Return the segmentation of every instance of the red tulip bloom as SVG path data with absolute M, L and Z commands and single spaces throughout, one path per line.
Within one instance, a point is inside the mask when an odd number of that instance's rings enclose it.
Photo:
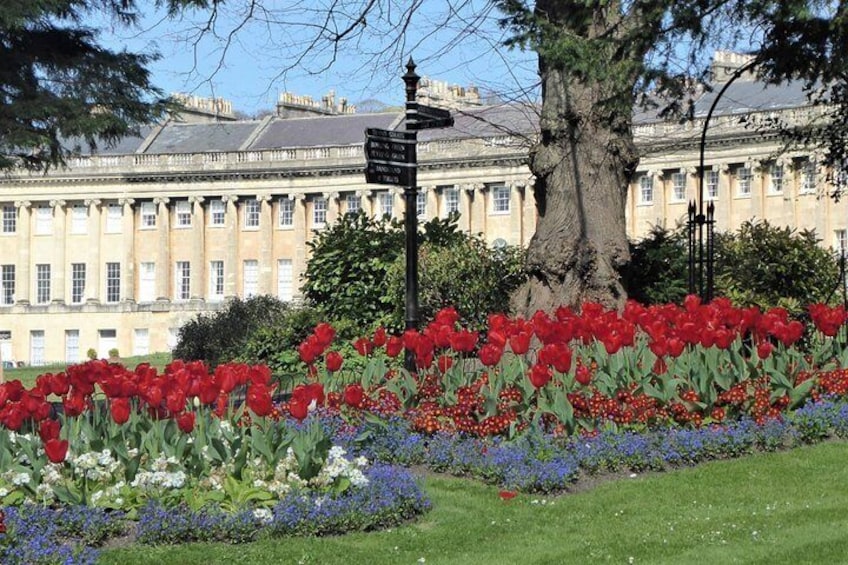
M 180 430 L 187 434 L 191 433 L 193 431 L 195 424 L 195 412 L 185 412 L 179 415 L 176 420 L 178 426 Z
M 45 442 L 51 439 L 58 439 L 60 432 L 60 424 L 57 420 L 45 419 L 39 424 L 39 435 L 44 443 Z
M 375 347 L 381 347 L 385 345 L 387 341 L 387 336 L 385 328 L 381 327 L 375 331 L 372 341 Z
M 450 338 L 450 346 L 454 351 L 467 353 L 473 351 L 478 341 L 478 333 L 464 330 L 460 330 L 452 334 Z
M 371 341 L 367 338 L 361 337 L 354 342 L 354 347 L 360 355 L 364 357 L 370 355 L 372 352 L 374 347 Z
M 335 351 L 331 351 L 326 354 L 325 359 L 326 367 L 329 372 L 336 372 L 341 368 L 343 363 L 343 359 L 341 354 Z
M 388 340 L 386 344 L 386 354 L 390 357 L 394 358 L 403 350 L 404 344 L 403 339 L 397 336 L 391 336 Z
M 764 341 L 757 345 L 757 354 L 760 359 L 765 359 L 769 357 L 773 351 L 773 347 L 771 343 L 767 341 Z
M 552 379 L 552 371 L 548 366 L 540 364 L 535 364 L 530 371 L 528 377 L 535 388 L 540 388 L 546 385 Z
M 271 390 L 263 385 L 255 385 L 251 386 L 247 394 L 246 401 L 248 408 L 261 418 L 271 413 L 273 406 L 271 398 Z
M 297 399 L 293 397 L 289 403 L 289 411 L 292 417 L 296 418 L 298 420 L 302 420 L 306 418 L 308 414 L 308 403 L 300 399 Z
M 359 408 L 361 405 L 364 398 L 364 390 L 361 384 L 356 383 L 346 386 L 344 393 L 344 402 L 351 407 Z
M 479 359 L 483 365 L 489 367 L 497 365 L 501 359 L 503 351 L 502 347 L 500 347 L 493 343 L 488 343 L 482 347 L 479 352 Z
M 44 443 L 44 448 L 49 461 L 53 463 L 62 463 L 66 458 L 69 444 L 67 440 L 51 439 Z
M 114 398 L 110 401 L 111 415 L 115 423 L 121 425 L 127 422 L 130 416 L 130 403 L 128 398 Z
M 166 399 L 166 406 L 169 411 L 174 414 L 182 412 L 186 406 L 187 397 L 185 392 L 179 389 L 174 389 L 167 394 Z
M 515 355 L 524 355 L 529 349 L 531 338 L 531 334 L 527 332 L 522 332 L 512 336 L 509 340 L 510 347 Z
M 333 341 L 336 332 L 330 324 L 323 322 L 317 325 L 314 330 L 313 333 L 317 339 L 317 343 L 321 346 L 322 349 L 326 349 Z
M 453 364 L 453 358 L 449 355 L 440 355 L 437 363 L 439 371 L 443 374 L 449 370 Z
M 499 496 L 502 500 L 507 501 L 512 499 L 516 497 L 518 493 L 511 491 L 502 490 L 500 491 L 499 492 Z
M 86 401 L 85 396 L 74 392 L 64 398 L 63 399 L 63 406 L 64 414 L 71 417 L 78 416 L 83 413 L 86 407 Z
M 591 372 L 587 366 L 581 365 L 576 369 L 575 379 L 580 385 L 584 386 L 588 386 L 591 381 Z

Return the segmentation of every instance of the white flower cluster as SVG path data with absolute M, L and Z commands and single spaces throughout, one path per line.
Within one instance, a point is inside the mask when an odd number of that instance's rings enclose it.
M 178 489 L 183 487 L 186 482 L 186 474 L 175 457 L 166 457 L 162 454 L 152 462 L 149 469 L 140 469 L 137 473 L 134 479 L 129 485 L 135 488 L 146 490 L 169 489 Z
M 318 488 L 324 488 L 332 486 L 338 478 L 345 478 L 349 479 L 351 484 L 356 487 L 362 487 L 368 484 L 368 480 L 365 476 L 362 470 L 368 463 L 364 457 L 358 457 L 352 462 L 345 458 L 346 452 L 341 446 L 333 446 L 330 450 L 326 461 L 320 472 L 313 478 L 309 481 L 309 485 Z
M 89 452 L 70 458 L 71 467 L 75 474 L 82 475 L 87 479 L 93 481 L 103 481 L 112 479 L 116 472 L 120 469 L 121 465 L 112 455 L 111 451 L 107 448 L 99 452 Z

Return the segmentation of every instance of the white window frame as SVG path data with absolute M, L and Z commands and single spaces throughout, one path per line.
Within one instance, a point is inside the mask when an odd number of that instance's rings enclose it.
M 120 301 L 121 277 L 120 262 L 106 262 L 106 303 L 116 303 Z
M 848 230 L 844 229 L 834 230 L 834 249 L 837 257 L 844 257 L 848 258 Z
M 36 264 L 36 304 L 48 304 L 51 299 L 51 264 Z
M 51 235 L 53 232 L 53 211 L 51 207 L 44 205 L 35 208 L 35 229 L 34 231 L 35 235 Z
M 190 299 L 190 291 L 191 265 L 190 261 L 175 261 L 174 280 L 174 301 L 186 301 Z
M 224 298 L 224 282 L 225 278 L 224 269 L 224 262 L 221 260 L 210 261 L 209 276 L 209 286 L 208 295 L 210 300 L 219 301 Z
M 123 210 L 121 205 L 117 204 L 110 204 L 106 206 L 106 220 L 105 233 L 110 233 L 112 234 L 121 233 L 122 229 Z
M 427 194 L 423 191 L 419 190 L 416 195 L 416 214 L 419 219 L 425 219 L 427 214 L 426 215 L 427 205 Z
M 346 197 L 346 214 L 356 214 L 360 212 L 362 208 L 361 201 L 361 196 L 355 193 L 353 194 L 348 194 Z
M 175 228 L 182 229 L 190 228 L 192 224 L 192 203 L 186 200 L 175 201 L 174 211 L 175 215 Z
M 322 196 L 314 197 L 312 203 L 313 212 L 312 217 L 312 225 L 313 229 L 318 229 L 322 228 L 326 225 L 327 215 L 327 200 Z
M 769 169 L 769 192 L 773 194 L 779 194 L 783 192 L 785 181 L 784 169 L 783 165 L 776 163 L 772 163 Z
M 510 188 L 505 185 L 494 185 L 490 187 L 491 205 L 491 214 L 494 215 L 510 214 Z
M 77 329 L 69 329 L 65 331 L 65 362 L 69 364 L 77 363 L 81 360 L 79 348 L 80 331 Z
M 85 301 L 86 271 L 86 263 L 71 263 L 71 293 L 70 300 L 71 304 L 81 304 Z
M 390 191 L 378 192 L 378 209 L 379 211 L 378 218 L 389 217 L 389 218 L 393 217 L 394 209 L 394 194 Z
M 88 207 L 78 204 L 71 206 L 70 210 L 71 214 L 70 234 L 83 235 L 87 233 L 88 229 Z
M 41 366 L 46 364 L 45 353 L 45 330 L 30 330 L 30 364 L 34 366 Z
M 134 356 L 148 355 L 150 351 L 150 334 L 148 328 L 134 328 L 133 353 Z
M 643 174 L 643 175 L 639 177 L 639 205 L 653 205 L 653 194 L 654 184 L 652 175 Z
M 687 175 L 685 172 L 677 171 L 670 174 L 671 191 L 670 200 L 673 202 L 685 202 L 686 198 L 686 187 Z
M 139 302 L 153 302 L 156 298 L 156 266 L 155 262 L 140 262 L 139 267 Z
M 813 159 L 808 159 L 804 164 L 802 171 L 802 177 L 800 191 L 802 193 L 813 193 L 816 191 L 818 179 L 818 163 Z
M 294 227 L 294 222 L 295 200 L 290 198 L 284 197 L 279 200 L 278 205 L 278 227 L 286 229 Z
M 293 273 L 293 264 L 291 259 L 278 259 L 277 270 L 277 295 L 280 300 L 286 302 L 291 302 L 293 299 L 294 286 Z
M 243 287 L 243 298 L 246 299 L 258 295 L 259 277 L 259 269 L 258 260 L 243 260 L 243 275 L 242 279 Z
M 0 292 L 0 305 L 7 306 L 14 305 L 15 302 L 16 264 L 5 264 L 0 267 Z
M 705 196 L 706 200 L 717 200 L 719 193 L 719 171 L 713 170 L 705 170 L 705 183 L 706 187 Z
M 155 229 L 157 222 L 157 207 L 155 203 L 151 201 L 146 201 L 141 203 L 140 208 L 140 229 Z
M 753 177 L 751 168 L 747 166 L 743 166 L 738 168 L 736 172 L 737 190 L 737 196 L 742 197 L 747 197 L 751 196 L 752 190 L 752 183 Z
M 18 212 L 16 206 L 7 205 L 3 206 L 2 229 L 2 233 L 7 234 L 12 234 L 16 233 Z
M 444 207 L 444 216 L 447 217 L 453 213 L 460 213 L 461 208 L 460 197 L 460 192 L 458 188 L 453 186 L 442 187 L 442 195 Z
M 219 199 L 214 199 L 209 201 L 209 226 L 224 226 L 226 223 L 226 203 Z
M 243 204 L 244 216 L 244 223 L 243 225 L 244 229 L 255 230 L 259 228 L 260 222 L 260 201 L 257 199 L 246 199 Z

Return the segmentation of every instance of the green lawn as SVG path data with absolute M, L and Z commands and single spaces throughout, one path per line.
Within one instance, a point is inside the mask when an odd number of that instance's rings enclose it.
M 196 544 L 174 547 L 138 546 L 104 551 L 102 562 L 123 565 L 151 563 L 190 565 L 307 563 L 312 564 L 500 564 L 665 563 L 730 564 L 827 564 L 848 563 L 848 442 L 831 442 L 794 450 L 702 465 L 696 468 L 604 482 L 588 491 L 554 497 L 520 495 L 507 503 L 499 498 L 497 489 L 468 480 L 428 476 L 424 483 L 435 508 L 418 522 L 392 530 L 327 538 L 292 538 L 262 541 L 244 545 Z
M 47 373 L 57 373 L 65 370 L 67 364 L 63 363 L 61 364 L 39 366 L 31 366 L 4 370 L 4 377 L 6 381 L 19 379 L 25 387 L 30 388 L 34 385 L 37 377 L 42 374 Z M 139 363 L 147 362 L 154 366 L 161 371 L 172 360 L 171 353 L 165 352 L 163 353 L 156 353 L 144 356 L 127 357 L 121 358 L 121 363 L 132 370 Z

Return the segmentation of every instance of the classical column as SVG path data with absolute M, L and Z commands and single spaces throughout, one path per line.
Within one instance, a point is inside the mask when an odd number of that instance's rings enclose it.
M 204 300 L 206 275 L 208 266 L 205 261 L 205 233 L 206 225 L 204 208 L 203 204 L 205 200 L 203 196 L 190 196 L 188 200 L 192 207 L 191 234 L 192 241 L 191 252 L 190 291 L 190 299 L 195 300 Z
M 260 235 L 259 272 L 258 290 L 260 294 L 275 294 L 273 287 L 273 272 L 274 268 L 273 241 L 273 230 L 272 197 L 269 193 L 265 195 L 256 195 L 260 205 Z
M 373 192 L 369 189 L 361 189 L 356 191 L 356 193 L 360 199 L 360 207 L 363 213 L 368 217 L 373 217 L 373 211 L 371 206 L 370 197 Z
M 294 296 L 297 298 L 302 297 L 300 291 L 300 284 L 301 278 L 306 269 L 307 253 L 306 242 L 308 238 L 306 218 L 306 208 L 305 195 L 302 193 L 296 193 L 289 196 L 294 200 L 293 221 L 295 248 L 295 254 L 292 262 L 293 278 L 293 283 L 295 287 Z
M 764 218 L 766 183 L 766 172 L 769 165 L 767 161 L 758 161 L 752 169 L 751 192 L 751 199 L 750 216 Z
M 238 222 L 237 195 L 223 195 L 222 200 L 226 205 L 226 228 L 228 236 L 225 257 L 225 276 L 224 293 L 226 298 L 234 297 L 238 295 L 237 288 L 237 274 L 239 270 L 238 259 L 238 243 L 240 238 Z
M 326 218 L 326 224 L 329 226 L 336 222 L 340 215 L 339 192 L 335 191 L 323 192 L 327 207 Z
M 168 206 L 170 198 L 164 197 L 153 198 L 153 202 L 157 205 L 157 223 L 158 237 L 156 269 L 156 282 L 155 284 L 157 301 L 168 301 L 171 299 L 170 290 L 171 276 L 170 253 L 170 215 Z
M 433 185 L 420 188 L 426 194 L 426 216 L 428 220 L 437 217 L 439 212 L 438 207 L 438 200 L 437 187 Z
M 53 209 L 54 225 L 53 246 L 51 273 L 52 280 L 51 285 L 52 302 L 59 303 L 64 303 L 66 295 L 66 247 L 67 243 L 66 238 L 66 201 L 57 199 L 49 202 L 50 207 Z
M 509 232 L 510 236 L 509 243 L 514 245 L 516 244 L 520 245 L 523 244 L 522 237 L 522 201 L 521 196 L 524 188 L 523 184 L 513 182 L 508 184 L 509 190 L 509 223 L 510 227 Z
M 124 302 L 135 302 L 135 270 L 134 266 L 135 256 L 135 219 L 133 207 L 135 200 L 131 198 L 123 198 L 118 201 L 123 208 L 122 213 L 123 253 L 123 257 L 121 271 L 121 300 Z
M 13 204 L 18 209 L 17 228 L 18 255 L 16 267 L 16 274 L 15 297 L 18 304 L 25 305 L 29 305 L 30 301 L 30 290 L 33 285 L 30 277 L 31 243 L 31 201 L 17 201 Z
M 473 195 L 471 199 L 472 209 L 470 215 L 470 230 L 472 234 L 485 233 L 488 213 L 486 204 L 488 189 L 486 185 L 481 183 L 473 183 Z
M 459 193 L 460 205 L 460 216 L 458 224 L 459 229 L 472 233 L 472 205 L 475 187 L 475 184 L 466 184 L 461 186 Z
M 392 218 L 398 220 L 403 220 L 405 216 L 405 201 L 403 189 L 398 187 L 390 187 L 388 191 L 391 197 L 392 207 Z
M 88 232 L 88 237 L 89 243 L 86 255 L 86 261 L 85 296 L 86 302 L 93 303 L 100 302 L 101 241 L 102 235 L 101 208 L 101 199 L 88 199 L 83 202 L 89 209 Z
M 713 166 L 713 171 L 718 172 L 718 195 L 714 202 L 715 206 L 716 232 L 729 230 L 731 223 L 732 198 L 731 189 L 731 172 L 728 162 Z
M 537 220 L 537 209 L 535 195 L 533 188 L 535 184 L 535 177 L 531 176 L 524 186 L 524 191 L 523 206 L 521 211 L 523 219 L 523 233 L 522 244 L 528 245 L 535 232 Z

